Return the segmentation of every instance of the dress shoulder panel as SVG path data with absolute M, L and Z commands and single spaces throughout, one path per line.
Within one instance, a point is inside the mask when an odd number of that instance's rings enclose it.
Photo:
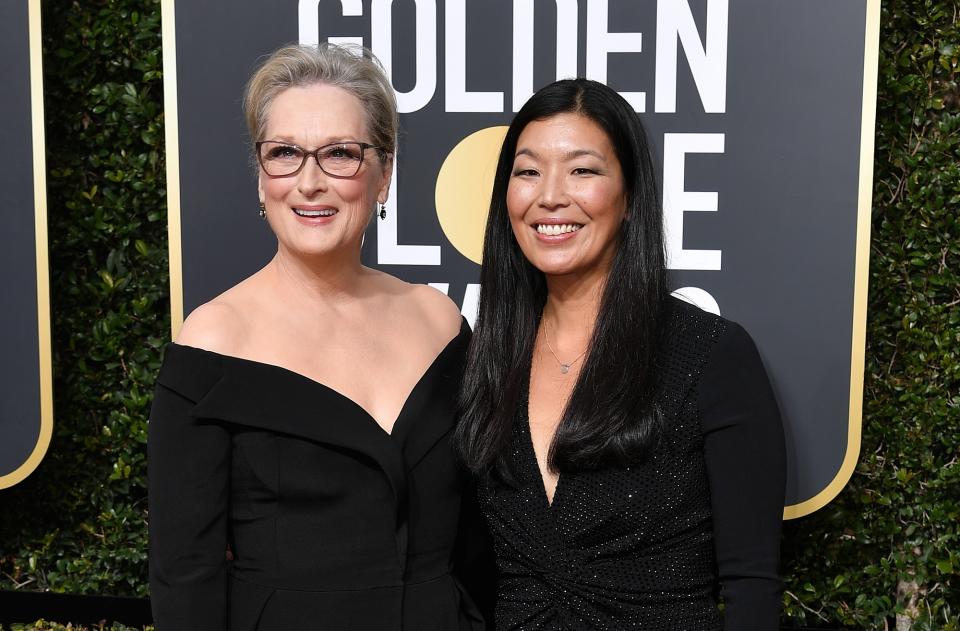
M 660 405 L 668 418 L 678 415 L 681 408 L 695 390 L 718 339 L 724 334 L 731 323 L 722 317 L 706 312 L 695 306 L 678 299 L 671 297 L 666 307 L 660 349 L 656 362 L 659 381 Z
M 664 322 L 668 337 L 674 337 L 678 335 L 688 335 L 694 338 L 706 338 L 702 340 L 707 343 L 706 349 L 709 350 L 711 344 L 726 328 L 731 322 L 724 317 L 705 311 L 698 307 L 685 301 L 671 296 L 666 304 Z
M 165 347 L 163 360 L 157 380 L 158 384 L 182 396 L 195 403 L 201 400 L 223 376 L 223 356 L 193 347 L 170 343 Z

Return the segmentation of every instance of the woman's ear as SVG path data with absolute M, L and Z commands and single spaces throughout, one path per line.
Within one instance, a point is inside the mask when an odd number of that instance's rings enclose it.
M 388 154 L 386 160 L 384 161 L 382 175 L 382 183 L 378 190 L 378 195 L 377 199 L 386 201 L 388 199 L 390 186 L 392 179 L 394 163 L 394 159 L 393 154 Z

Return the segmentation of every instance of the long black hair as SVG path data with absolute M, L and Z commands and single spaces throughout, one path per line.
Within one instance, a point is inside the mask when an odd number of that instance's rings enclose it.
M 603 291 L 600 307 L 587 356 L 551 445 L 548 460 L 550 469 L 561 472 L 627 464 L 642 458 L 655 439 L 659 415 L 654 399 L 654 359 L 667 288 L 661 206 L 651 153 L 642 123 L 627 101 L 609 87 L 589 79 L 560 80 L 537 91 L 517 113 L 506 134 L 499 156 L 484 240 L 479 309 L 459 397 L 460 422 L 454 441 L 465 464 L 475 473 L 508 481 L 515 479 L 509 463 L 514 419 L 530 371 L 532 354 L 547 293 L 545 275 L 526 260 L 513 233 L 507 211 L 506 198 L 519 135 L 530 122 L 566 113 L 582 115 L 601 127 L 611 141 L 622 170 L 627 201 L 626 217 L 620 229 L 617 248 Z

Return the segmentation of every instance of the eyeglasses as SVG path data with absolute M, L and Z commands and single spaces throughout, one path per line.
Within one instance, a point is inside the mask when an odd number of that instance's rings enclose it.
M 310 151 L 294 144 L 275 141 L 260 141 L 255 144 L 258 160 L 265 173 L 272 177 L 284 177 L 293 176 L 300 172 L 309 157 L 313 157 L 322 171 L 331 177 L 344 178 L 353 177 L 358 173 L 363 162 L 365 149 L 373 149 L 382 155 L 386 153 L 383 148 L 360 142 L 342 142 L 326 145 Z

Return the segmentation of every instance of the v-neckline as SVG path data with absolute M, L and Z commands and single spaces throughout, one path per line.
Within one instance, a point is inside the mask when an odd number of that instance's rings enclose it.
M 459 332 L 447 342 L 423 372 L 407 394 L 389 431 L 384 428 L 369 411 L 352 398 L 329 385 L 286 367 L 280 365 L 216 352 L 196 347 L 181 345 L 171 341 L 172 346 L 217 356 L 230 362 L 288 375 L 310 387 L 319 388 L 344 402 L 359 412 L 365 418 L 383 435 L 390 438 L 398 438 L 398 429 L 405 418 L 408 407 L 418 390 L 427 382 L 427 378 L 462 337 L 470 330 L 465 318 L 461 318 L 461 326 Z
M 530 377 L 528 374 L 520 403 L 522 414 L 519 425 L 521 429 L 526 455 L 523 459 L 527 464 L 528 474 L 534 477 L 537 494 L 542 501 L 548 513 L 554 513 L 560 494 L 562 481 L 564 477 L 563 472 L 558 472 L 557 480 L 551 500 L 546 491 L 546 484 L 540 469 L 530 427 L 529 396 Z

